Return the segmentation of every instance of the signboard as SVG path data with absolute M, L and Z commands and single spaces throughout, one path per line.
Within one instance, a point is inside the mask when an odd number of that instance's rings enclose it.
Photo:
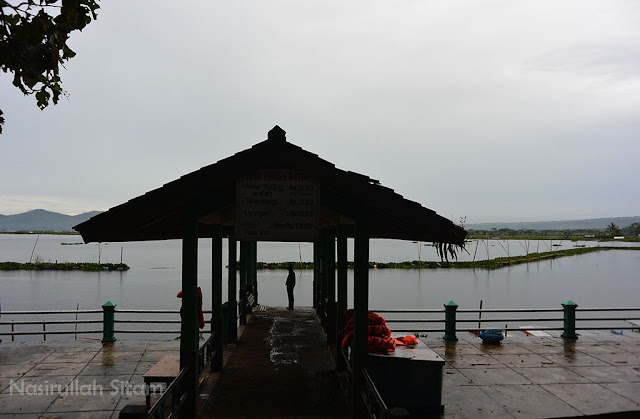
M 236 190 L 236 236 L 237 240 L 262 241 L 313 241 L 317 238 L 319 211 L 319 189 L 317 184 L 310 176 L 292 171 L 260 171 L 248 176 L 238 179 Z

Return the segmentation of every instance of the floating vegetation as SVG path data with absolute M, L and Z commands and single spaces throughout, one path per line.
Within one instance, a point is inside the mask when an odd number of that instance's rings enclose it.
M 130 269 L 128 265 L 121 263 L 117 264 L 111 263 L 98 263 L 76 262 L 66 262 L 62 263 L 52 262 L 24 263 L 14 262 L 0 262 L 0 271 L 27 270 L 47 271 L 51 270 L 58 271 L 125 271 Z
M 446 261 L 426 261 L 382 262 L 369 262 L 369 269 L 473 269 L 477 268 L 486 269 L 498 269 L 503 267 L 535 262 L 563 257 L 578 255 L 608 250 L 633 250 L 640 251 L 640 247 L 624 247 L 602 246 L 600 247 L 583 247 L 561 250 L 557 250 L 546 252 L 532 253 L 525 255 L 509 257 L 503 257 L 485 260 L 448 262 Z M 262 262 L 257 262 L 257 269 L 283 270 L 287 269 L 288 265 L 292 264 L 295 269 L 313 269 L 313 262 L 276 262 L 272 263 Z M 354 269 L 354 263 L 348 261 L 348 269 Z

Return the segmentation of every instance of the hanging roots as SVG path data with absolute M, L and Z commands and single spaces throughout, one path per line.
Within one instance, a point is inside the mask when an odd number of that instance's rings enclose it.
M 447 243 L 435 243 L 434 241 L 433 246 L 435 247 L 437 254 L 441 259 L 442 263 L 443 261 L 449 262 L 449 255 L 451 259 L 457 261 L 457 248 L 464 250 L 464 245 L 460 246 L 455 244 Z

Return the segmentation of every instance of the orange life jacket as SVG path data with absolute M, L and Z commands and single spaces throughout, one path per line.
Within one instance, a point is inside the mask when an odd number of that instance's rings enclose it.
M 198 301 L 198 310 L 199 314 L 198 319 L 198 328 L 203 329 L 205 325 L 204 315 L 202 307 L 203 305 L 203 299 L 202 292 L 200 287 L 197 287 Z M 182 298 L 182 290 L 177 293 L 177 298 Z M 182 318 L 182 306 L 180 309 L 180 315 Z
M 418 343 L 416 337 L 412 335 L 408 335 L 400 338 L 391 338 L 391 332 L 387 326 L 384 318 L 373 312 L 368 312 L 368 323 L 367 332 L 368 338 L 367 343 L 369 352 L 374 353 L 384 353 L 394 351 L 397 345 L 414 345 Z M 351 346 L 353 342 L 353 326 L 354 322 L 353 315 L 353 309 L 350 309 L 345 312 L 345 326 L 342 332 L 343 336 L 341 344 L 343 348 Z

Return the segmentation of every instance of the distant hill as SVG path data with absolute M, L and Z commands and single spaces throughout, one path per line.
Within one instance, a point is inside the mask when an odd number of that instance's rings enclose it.
M 72 231 L 72 227 L 102 212 L 99 211 L 92 211 L 72 216 L 49 211 L 42 209 L 37 209 L 20 214 L 10 215 L 0 215 L 0 231 Z
M 490 230 L 494 228 L 499 229 L 505 228 L 519 230 L 523 228 L 527 230 L 603 230 L 612 223 L 616 224 L 618 227 L 623 228 L 635 223 L 640 223 L 640 216 L 635 216 L 631 217 L 624 217 L 602 218 L 579 220 L 552 221 L 538 222 L 506 223 L 487 223 L 469 224 L 464 227 L 468 230 Z

